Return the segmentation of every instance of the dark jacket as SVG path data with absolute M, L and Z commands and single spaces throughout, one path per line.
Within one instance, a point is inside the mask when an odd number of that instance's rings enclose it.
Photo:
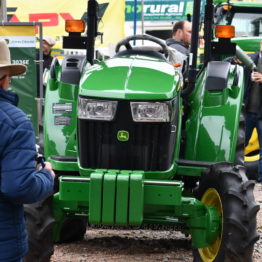
M 44 59 L 43 66 L 43 72 L 47 67 L 47 69 L 51 69 L 50 68 L 53 58 L 51 55 L 51 53 L 47 54 L 49 55 L 43 54 L 43 61 Z
M 27 236 L 25 228 L 23 204 L 37 202 L 53 192 L 53 180 L 48 170 L 35 171 L 35 157 L 36 153 L 35 146 L 35 138 L 33 128 L 31 123 L 24 113 L 16 107 L 18 99 L 15 93 L 7 92 L 0 88 L 0 262 L 13 262 L 24 256 L 28 249 Z
M 249 105 L 249 99 L 252 84 L 253 84 L 251 80 L 251 70 L 245 68 L 245 76 L 246 86 L 244 96 L 244 100 L 246 107 L 247 109 Z M 257 53 L 251 54 L 249 55 L 250 57 L 254 62 L 257 65 L 259 57 L 259 52 L 255 52 Z M 262 96 L 261 98 L 261 103 L 259 111 L 257 115 L 260 120 L 262 117 Z
M 183 42 L 175 40 L 176 39 L 170 38 L 166 40 L 166 44 L 171 47 L 184 54 L 187 55 L 189 54 L 189 46 L 186 46 Z

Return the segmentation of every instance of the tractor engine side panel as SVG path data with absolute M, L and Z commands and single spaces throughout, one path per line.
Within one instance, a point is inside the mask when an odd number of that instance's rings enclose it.
M 76 161 L 77 153 L 76 129 L 77 125 L 76 112 L 76 107 L 79 87 L 79 83 L 85 62 L 85 58 L 81 56 L 66 56 L 59 63 L 58 59 L 54 59 L 50 71 L 50 77 L 47 84 L 45 99 L 44 128 L 44 147 L 46 159 L 50 160 L 51 156 L 57 156 L 62 157 L 66 161 L 72 160 Z

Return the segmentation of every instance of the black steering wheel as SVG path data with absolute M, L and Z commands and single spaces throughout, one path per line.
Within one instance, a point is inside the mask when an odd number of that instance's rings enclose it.
M 125 46 L 127 48 L 125 49 L 131 50 L 132 48 L 130 41 L 135 40 L 148 40 L 153 42 L 159 45 L 161 48 L 160 52 L 162 52 L 167 58 L 168 54 L 168 48 L 164 41 L 162 41 L 159 39 L 150 35 L 145 34 L 143 35 L 137 35 L 129 36 L 125 38 L 118 42 L 117 46 L 116 44 L 115 52 L 118 53 L 120 49 L 121 46 Z

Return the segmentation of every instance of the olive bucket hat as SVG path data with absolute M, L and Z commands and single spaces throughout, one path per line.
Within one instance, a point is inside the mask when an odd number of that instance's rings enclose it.
M 26 73 L 27 68 L 25 65 L 19 64 L 11 64 L 10 50 L 9 49 L 5 40 L 0 40 L 0 78 L 1 78 L 5 75 L 11 76 L 15 76 L 23 74 L 25 71 Z

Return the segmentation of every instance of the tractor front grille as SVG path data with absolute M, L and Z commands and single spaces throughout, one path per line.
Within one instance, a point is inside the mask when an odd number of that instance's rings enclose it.
M 103 169 L 137 170 L 152 171 L 162 171 L 170 168 L 172 161 L 176 134 L 174 126 L 176 119 L 171 123 L 138 123 L 133 121 L 129 101 L 119 101 L 115 118 L 113 121 L 94 121 L 78 119 L 78 139 L 80 159 L 80 163 L 82 168 Z M 129 131 L 129 140 L 125 142 L 118 141 L 117 134 L 121 130 Z

